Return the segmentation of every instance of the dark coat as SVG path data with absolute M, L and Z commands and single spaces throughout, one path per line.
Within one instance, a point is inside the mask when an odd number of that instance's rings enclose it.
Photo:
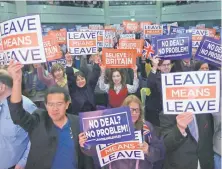
M 158 72 L 155 73 L 157 74 L 152 73 L 152 70 L 149 74 L 147 78 L 146 76 L 145 69 L 145 63 L 142 63 L 141 66 L 141 75 L 143 79 L 143 86 L 141 87 L 145 87 L 150 89 L 151 93 L 150 95 L 146 97 L 145 108 L 145 119 L 153 124 L 153 125 L 158 126 L 160 125 L 159 118 L 159 114 L 162 110 L 162 95 L 161 78 L 161 74 Z
M 92 111 L 96 110 L 95 99 L 94 92 L 98 79 L 100 75 L 100 67 L 96 64 L 94 64 L 92 70 L 86 78 L 86 85 L 82 88 L 77 87 L 76 82 L 76 78 L 75 76 L 72 68 L 66 68 L 66 72 L 68 81 L 69 92 L 71 97 L 72 105 L 72 113 L 78 115 L 79 112 Z
M 27 160 L 26 169 L 51 169 L 52 162 L 56 152 L 58 141 L 58 136 L 56 130 L 53 123 L 51 119 L 48 115 L 47 111 L 38 109 L 32 114 L 27 113 L 22 106 L 22 102 L 18 103 L 11 103 L 8 101 L 11 117 L 14 123 L 15 124 L 21 126 L 28 134 L 30 139 L 31 145 L 30 152 Z M 76 169 L 92 169 L 93 167 L 91 158 L 85 155 L 81 152 L 78 139 L 79 132 L 79 121 L 78 117 L 73 115 L 67 114 L 68 119 L 69 119 L 72 131 L 75 148 L 74 157 L 76 160 Z
M 163 136 L 166 149 L 166 156 L 165 160 L 164 169 L 197 169 L 198 161 L 199 160 L 201 169 L 214 169 L 213 152 L 213 145 L 212 141 L 213 135 L 211 115 L 207 114 L 196 115 L 197 124 L 199 133 L 199 138 L 198 142 L 193 138 L 188 127 L 186 130 L 187 136 L 185 137 L 181 134 L 177 126 L 176 119 L 176 115 L 166 115 L 160 114 L 161 134 Z

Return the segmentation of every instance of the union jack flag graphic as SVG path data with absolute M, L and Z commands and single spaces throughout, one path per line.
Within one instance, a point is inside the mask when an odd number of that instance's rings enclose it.
M 144 123 L 143 126 L 143 136 L 146 137 L 147 136 L 149 141 L 149 143 L 152 138 L 151 133 L 151 132 L 148 126 Z
M 148 59 L 149 58 L 153 56 L 155 51 L 154 51 L 152 46 L 149 42 L 145 40 L 145 43 L 144 48 L 142 52 L 142 57 L 144 57 Z

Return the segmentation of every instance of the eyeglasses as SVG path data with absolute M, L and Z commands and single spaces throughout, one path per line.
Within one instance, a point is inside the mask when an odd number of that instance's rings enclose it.
M 47 103 L 47 106 L 51 108 L 56 107 L 56 108 L 60 108 L 64 103 L 60 102 L 56 103 Z
M 135 110 L 135 113 L 140 113 L 140 109 L 138 108 L 130 108 L 131 113 L 133 113 Z
M 169 64 L 163 64 L 160 66 L 165 67 L 170 67 L 171 66 L 170 62 Z

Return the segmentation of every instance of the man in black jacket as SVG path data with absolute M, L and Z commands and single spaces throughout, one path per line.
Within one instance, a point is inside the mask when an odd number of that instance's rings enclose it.
M 211 116 L 210 114 L 200 114 L 194 115 L 191 113 L 188 112 L 177 115 L 168 115 L 160 114 L 161 134 L 164 139 L 164 143 L 166 147 L 166 157 L 164 167 L 164 169 L 214 169 L 213 156 L 213 145 L 212 141 L 213 135 Z
M 90 157 L 87 157 L 82 154 L 78 143 L 79 125 L 79 121 L 77 116 L 66 114 L 66 110 L 68 107 L 70 102 L 70 98 L 68 92 L 62 88 L 58 87 L 53 87 L 48 90 L 45 97 L 45 102 L 47 111 L 43 111 L 39 110 L 35 111 L 32 115 L 28 113 L 23 109 L 22 104 L 21 86 L 22 76 L 22 67 L 24 66 L 17 62 L 11 61 L 9 65 L 8 70 L 12 77 L 13 81 L 12 93 L 9 102 L 9 106 L 11 117 L 14 123 L 21 126 L 24 130 L 28 132 L 31 143 L 31 146 L 26 166 L 26 169 L 89 169 L 93 168 Z

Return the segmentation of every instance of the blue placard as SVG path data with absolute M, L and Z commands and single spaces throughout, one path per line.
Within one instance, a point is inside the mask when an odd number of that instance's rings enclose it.
M 210 37 L 204 36 L 196 53 L 196 58 L 209 63 L 214 65 L 218 67 L 221 67 L 222 59 L 222 50 L 221 41 Z
M 170 35 L 175 34 L 180 34 L 185 33 L 186 29 L 183 27 L 170 26 Z
M 164 35 L 156 36 L 154 40 L 155 51 L 155 55 L 157 55 L 162 59 L 168 59 L 172 60 L 177 59 L 190 58 L 192 55 L 192 36 L 189 32 L 187 35 L 187 33 L 185 34 L 180 34 L 168 35 Z
M 80 120 L 80 128 L 81 132 L 85 132 L 88 139 L 87 140 L 86 144 L 89 145 L 105 144 L 118 142 L 125 141 L 134 140 L 135 138 L 134 132 L 134 128 L 129 107 L 119 107 L 121 108 L 117 108 L 88 112 L 81 113 L 79 114 Z

